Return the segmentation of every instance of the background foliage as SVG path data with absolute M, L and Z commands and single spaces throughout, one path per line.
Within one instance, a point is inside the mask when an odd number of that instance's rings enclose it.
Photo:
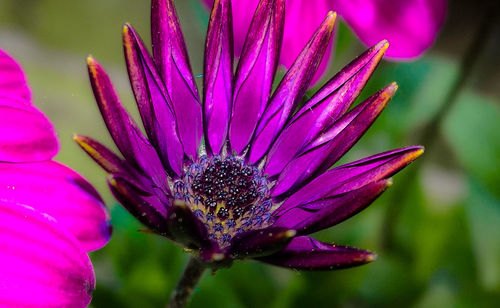
M 359 268 L 333 272 L 299 272 L 281 269 L 252 262 L 239 262 L 231 268 L 203 278 L 192 300 L 192 307 L 438 307 L 496 307 L 500 301 L 500 91 L 499 53 L 500 29 L 498 22 L 488 25 L 489 31 L 476 31 L 486 15 L 488 0 L 479 4 L 457 0 L 450 1 L 446 24 L 435 46 L 423 57 L 412 63 L 382 63 L 363 93 L 364 98 L 395 79 L 400 85 L 398 94 L 368 133 L 348 154 L 347 160 L 418 142 L 428 147 L 424 157 L 395 177 L 395 183 L 388 192 L 362 213 L 336 227 L 318 234 L 319 238 L 374 250 L 380 255 L 376 262 Z M 126 105 L 137 115 L 128 82 L 121 49 L 121 25 L 129 20 L 149 42 L 149 1 L 125 0 L 0 0 L 0 45 L 20 61 L 27 72 L 36 105 L 45 111 L 56 125 L 63 148 L 57 159 L 71 166 L 89 179 L 101 192 L 110 208 L 115 231 L 111 242 L 102 250 L 92 253 L 98 284 L 91 307 L 163 307 L 187 260 L 182 249 L 159 237 L 139 232 L 141 226 L 113 200 L 105 185 L 105 174 L 72 142 L 71 135 L 76 132 L 92 136 L 112 146 L 93 99 L 88 82 L 84 59 L 90 52 L 108 69 Z M 201 74 L 204 37 L 208 16 L 197 0 L 176 0 L 195 74 Z M 336 55 L 329 76 L 364 49 L 357 39 L 343 23 L 337 25 Z M 476 60 L 450 105 L 444 105 L 451 88 L 462 76 L 462 64 L 468 51 Z M 435 127 L 430 125 L 441 109 L 444 115 Z M 478 36 L 485 46 L 470 46 Z M 431 134 L 421 135 L 431 127 Z M 500 20 L 497 14 L 490 18 Z

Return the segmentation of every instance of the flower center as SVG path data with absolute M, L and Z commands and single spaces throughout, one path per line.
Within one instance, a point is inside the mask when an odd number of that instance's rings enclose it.
M 196 216 L 206 225 L 210 238 L 217 241 L 221 247 L 227 246 L 233 236 L 250 229 L 260 229 L 268 226 L 272 223 L 271 216 L 272 203 L 269 197 L 269 188 L 270 184 L 266 176 L 262 175 L 261 171 L 256 167 L 245 165 L 242 159 L 232 156 L 224 158 L 217 156 L 210 157 L 202 155 L 198 163 L 192 163 L 188 168 L 184 177 L 174 183 L 174 199 L 185 201 Z

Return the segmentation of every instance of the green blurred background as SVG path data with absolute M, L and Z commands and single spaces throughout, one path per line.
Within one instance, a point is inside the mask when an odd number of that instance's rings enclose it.
M 428 147 L 424 157 L 396 176 L 392 188 L 364 212 L 331 229 L 317 234 L 320 239 L 361 247 L 377 252 L 379 257 L 376 262 L 357 268 L 332 272 L 300 272 L 282 269 L 253 262 L 237 262 L 232 268 L 204 276 L 191 302 L 192 307 L 496 307 L 500 304 L 500 32 L 499 15 L 488 15 L 488 2 L 457 1 L 450 1 L 446 23 L 434 47 L 423 57 L 412 63 L 383 62 L 363 93 L 362 98 L 394 80 L 401 84 L 398 93 L 377 122 L 348 154 L 344 161 L 419 142 Z M 94 137 L 113 147 L 93 99 L 87 77 L 84 57 L 90 53 L 107 68 L 125 104 L 137 116 L 124 65 L 121 43 L 121 25 L 128 20 L 149 43 L 149 1 L 129 0 L 0 0 L 0 47 L 8 51 L 22 64 L 28 75 L 35 102 L 54 122 L 62 143 L 62 150 L 56 159 L 71 166 L 89 179 L 102 194 L 111 211 L 115 234 L 105 248 L 91 254 L 98 282 L 91 307 L 163 307 L 180 275 L 187 258 L 182 249 L 159 237 L 138 232 L 141 226 L 113 200 L 105 185 L 105 175 L 73 142 L 71 136 L 76 132 Z M 202 52 L 208 15 L 197 0 L 177 0 L 176 4 L 186 38 L 195 75 L 202 73 Z M 344 24 L 337 25 L 336 54 L 328 77 L 363 50 L 363 46 Z M 462 85 L 456 91 L 456 98 L 446 101 L 450 91 L 461 79 Z M 486 18 L 494 20 L 484 29 L 477 31 Z M 465 63 L 467 76 L 463 76 L 464 59 L 468 55 L 471 60 Z

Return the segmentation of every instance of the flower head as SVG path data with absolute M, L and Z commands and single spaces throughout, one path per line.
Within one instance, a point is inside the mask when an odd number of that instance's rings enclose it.
M 31 94 L 20 66 L 10 57 L 4 51 L 0 50 L 0 133 L 0 224 L 0 307 L 86 307 L 91 299 L 91 294 L 95 287 L 95 279 L 92 265 L 86 252 L 100 248 L 106 244 L 111 234 L 111 229 L 108 213 L 99 194 L 84 178 L 66 166 L 51 160 L 58 153 L 59 145 L 54 128 L 48 119 L 31 103 Z
M 421 147 L 412 147 L 386 152 L 331 169 L 332 165 L 348 151 L 378 116 L 398 88 L 392 83 L 350 110 L 353 103 L 382 57 L 389 44 L 384 41 L 378 43 L 349 64 L 329 81 L 300 108 L 302 100 L 331 38 L 336 14 L 328 14 L 274 91 L 272 89 L 283 39 L 284 19 L 284 0 L 261 0 L 256 10 L 238 63 L 234 72 L 231 0 L 216 0 L 211 13 L 206 40 L 202 100 L 195 83 L 175 10 L 171 0 L 154 0 L 152 6 L 152 57 L 132 26 L 126 24 L 123 29 L 124 50 L 129 76 L 147 136 L 143 135 L 121 104 L 105 71 L 97 61 L 89 56 L 88 65 L 91 83 L 99 108 L 110 133 L 123 157 L 119 156 L 88 136 L 74 136 L 76 140 L 87 153 L 110 174 L 109 185 L 114 195 L 136 218 L 153 231 L 181 244 L 202 261 L 215 267 L 229 265 L 233 260 L 250 258 L 277 265 L 300 269 L 334 269 L 362 264 L 374 260 L 374 254 L 354 248 L 323 243 L 311 238 L 309 234 L 334 225 L 352 216 L 367 206 L 391 184 L 390 176 L 411 162 L 423 152 Z

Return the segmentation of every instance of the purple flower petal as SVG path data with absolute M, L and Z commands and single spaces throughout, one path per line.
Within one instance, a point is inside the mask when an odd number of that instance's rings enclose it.
M 372 253 L 354 248 L 321 242 L 307 236 L 301 236 L 293 239 L 289 245 L 281 251 L 270 256 L 259 258 L 257 260 L 279 266 L 302 270 L 332 270 L 352 267 L 369 263 L 375 259 L 376 255 Z
M 11 162 L 24 162 L 49 160 L 56 155 L 59 149 L 59 144 L 54 127 L 44 114 L 33 106 L 8 98 L 0 97 L 0 113 L 1 117 L 0 124 L 0 161 Z
M 67 167 L 57 162 L 49 161 L 47 162 L 15 164 L 5 163 L 0 163 L 0 199 L 14 203 L 25 204 L 50 215 L 56 219 L 60 225 L 69 230 L 79 241 L 81 246 L 87 251 L 99 249 L 107 243 L 111 235 L 110 218 L 101 198 L 95 189 L 81 176 Z
M 271 193 L 272 196 L 282 198 L 292 193 L 328 169 L 354 145 L 375 120 L 384 108 L 397 89 L 397 85 L 394 83 L 384 89 L 378 92 L 357 106 L 338 120 L 325 132 L 306 146 L 295 159 L 291 161 L 281 174 L 276 184 Z
M 135 187 L 146 194 L 153 194 L 156 186 L 150 179 L 141 174 L 126 161 L 119 157 L 106 147 L 93 139 L 89 137 L 78 135 L 74 135 L 74 139 L 83 150 L 107 172 L 114 175 L 119 174 L 120 177 L 125 179 Z M 164 189 L 167 195 L 171 195 L 169 188 L 165 187 Z
M 358 96 L 378 64 L 388 46 L 387 42 L 382 42 L 367 50 L 367 51 L 349 64 L 325 84 L 299 111 L 292 119 L 290 123 L 280 135 L 269 152 L 265 167 L 265 173 L 272 177 L 280 173 L 283 169 L 295 156 L 300 149 L 306 144 L 315 139 L 336 121 L 340 116 L 344 114 Z
M 73 138 L 84 151 L 108 173 L 115 173 L 123 171 L 124 166 L 127 162 L 119 157 L 109 149 L 100 143 L 93 139 L 89 137 L 75 134 Z
M 187 51 L 178 19 L 174 6 L 171 0 L 155 0 L 152 2 L 151 17 L 151 31 L 153 55 L 154 60 L 158 68 L 175 111 L 179 136 L 184 148 L 184 152 L 193 159 L 197 158 L 198 150 L 203 132 L 202 125 L 202 114 L 199 96 L 195 81 L 193 77 Z
M 306 203 L 318 200 L 328 195 L 333 195 L 345 193 L 359 188 L 368 184 L 391 176 L 409 164 L 423 153 L 423 148 L 419 146 L 405 148 L 389 151 L 375 155 L 353 162 L 337 167 L 326 172 L 302 188 L 291 196 L 276 210 L 275 214 L 279 215 L 288 209 L 296 207 Z
M 0 49 L 0 101 L 3 98 L 9 98 L 13 100 L 18 101 L 22 104 L 27 105 L 31 105 L 31 93 L 24 73 L 20 65 L 4 51 Z
M 162 194 L 148 193 L 144 191 L 143 187 L 139 187 L 128 181 L 127 177 L 119 174 L 114 174 L 108 178 L 108 183 L 111 191 L 117 200 L 135 217 L 144 225 L 154 231 L 164 235 L 168 236 L 166 220 L 168 210 L 165 205 L 168 204 L 168 200 L 162 200 L 158 197 Z M 164 195 L 164 199 L 169 196 Z
M 176 175 L 181 175 L 182 169 L 184 154 L 182 145 L 177 134 L 176 117 L 170 100 L 164 87 L 163 82 L 158 74 L 147 49 L 139 36 L 135 31 L 131 25 L 127 24 L 123 28 L 123 43 L 125 56 L 130 80 L 136 99 L 139 110 L 149 139 L 158 151 L 165 167 L 170 170 Z
M 236 236 L 232 241 L 230 248 L 229 254 L 231 254 L 233 258 L 248 258 L 269 255 L 283 249 L 292 239 L 298 233 L 293 229 L 277 227 L 279 228 L 270 227 L 272 228 L 268 228 L 257 230 L 252 230 Z
M 26 78 L 19 64 L 11 57 L 7 53 L 0 49 L 0 113 L 1 117 L 0 126 L 0 161 L 11 162 L 20 162 L 49 160 L 56 155 L 59 149 L 59 144 L 54 127 L 42 112 L 35 108 L 31 102 L 31 93 L 27 83 Z
M 91 294 L 95 287 L 95 279 L 93 269 L 90 260 L 75 238 L 62 226 L 48 215 L 37 211 L 30 207 L 1 200 L 0 205 L 0 260 L 0 306 L 5 307 L 86 307 L 91 299 Z
M 408 0 L 404 1 L 392 0 L 331 0 L 333 7 L 346 21 L 365 44 L 370 45 L 385 38 L 391 43 L 391 47 L 386 56 L 405 59 L 417 57 L 432 45 L 443 23 L 446 12 L 446 0 Z
M 301 100 L 311 81 L 316 71 L 332 35 L 334 25 L 336 17 L 335 13 L 329 13 L 327 17 L 310 40 L 307 45 L 283 78 L 273 95 L 257 127 L 254 139 L 251 144 L 249 155 L 249 163 L 257 163 L 265 154 L 289 118 L 289 116 Z
M 327 194 L 320 199 L 304 202 L 297 206 L 278 213 L 275 218 L 276 220 L 273 226 L 278 227 L 296 229 L 299 235 L 304 235 L 319 231 L 328 228 L 349 218 L 361 211 L 369 205 L 383 192 L 392 184 L 392 180 L 383 180 L 372 182 L 363 187 L 340 194 Z
M 159 186 L 164 188 L 168 186 L 165 172 L 159 157 L 154 148 L 142 134 L 133 120 L 122 106 L 117 96 L 108 76 L 100 64 L 90 56 L 87 61 L 90 78 L 95 97 L 104 120 L 109 131 L 118 148 L 126 160 L 132 163 L 146 174 Z
M 283 34 L 284 18 L 284 0 L 275 1 L 271 0 L 265 0 L 260 3 L 254 16 L 238 66 L 236 73 L 233 107 L 229 134 L 230 138 L 231 149 L 240 154 L 248 144 L 253 133 L 258 120 L 264 111 L 269 98 L 278 62 Z
M 204 241 L 208 238 L 208 234 L 206 226 L 196 217 L 186 203 L 176 200 L 167 218 L 167 226 L 174 240 L 190 248 L 199 248 L 205 245 Z
M 210 18 L 207 33 L 207 38 L 205 46 L 204 73 L 203 85 L 204 93 L 204 125 L 207 150 L 212 153 L 220 153 L 222 147 L 226 141 L 232 102 L 233 80 L 233 43 L 231 1 L 227 0 L 216 0 Z

